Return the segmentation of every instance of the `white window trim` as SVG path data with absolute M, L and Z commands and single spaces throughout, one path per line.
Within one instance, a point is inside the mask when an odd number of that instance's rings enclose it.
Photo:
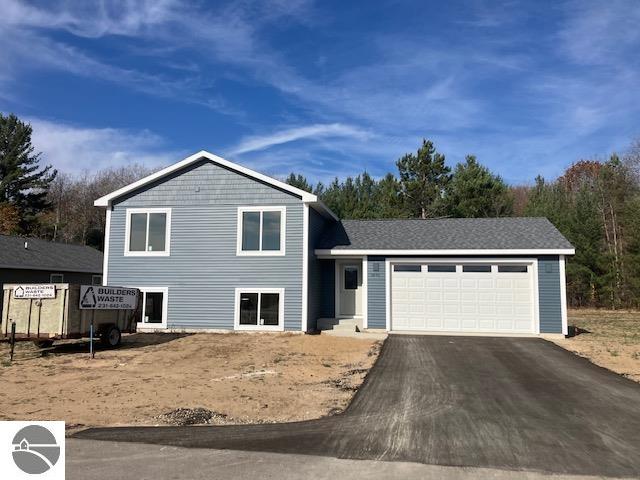
M 171 232 L 171 208 L 127 208 L 126 213 L 125 237 L 124 256 L 170 256 L 170 248 L 171 240 L 170 236 Z M 161 251 L 130 251 L 130 242 L 131 214 L 140 214 L 142 213 L 146 214 L 157 213 L 166 213 L 165 238 L 165 250 Z M 147 215 L 147 223 L 145 245 L 148 248 L 149 222 L 149 215 Z
M 50 276 L 50 282 L 48 283 L 64 283 L 64 274 L 62 273 L 51 273 Z M 62 279 L 58 282 L 54 281 L 53 278 L 55 276 L 60 276 L 61 278 Z
M 284 314 L 285 290 L 284 288 L 267 288 L 244 287 L 240 288 L 235 288 L 234 317 L 234 330 L 263 331 L 284 331 L 284 325 L 285 321 Z M 260 294 L 265 293 L 275 293 L 279 294 L 279 323 L 277 326 L 253 325 L 240 325 L 240 297 L 242 293 L 255 293 Z M 259 299 L 258 316 L 259 314 L 261 300 L 259 295 Z
M 286 206 L 251 206 L 249 207 L 238 207 L 237 220 L 237 247 L 236 256 L 285 256 L 286 247 Z M 262 250 L 262 240 L 263 218 L 262 213 L 267 212 L 275 212 L 273 211 L 281 212 L 280 225 L 280 250 L 270 250 L 266 251 Z M 246 251 L 242 250 L 242 238 L 243 212 L 260 212 L 259 235 L 259 250 Z
M 146 323 L 143 321 L 137 322 L 137 328 L 142 330 L 157 329 L 167 329 L 168 301 L 168 287 L 163 287 L 145 286 L 143 287 L 133 287 L 139 289 L 142 296 L 141 309 L 141 321 L 144 318 L 146 306 L 146 293 L 163 293 L 162 318 L 162 323 Z
M 533 286 L 532 296 L 533 306 L 533 334 L 540 335 L 539 290 L 538 265 L 538 258 L 505 258 L 501 257 L 489 258 L 462 258 L 458 257 L 440 258 L 435 259 L 431 258 L 397 258 L 389 257 L 385 259 L 385 296 L 386 318 L 386 331 L 391 332 L 392 319 L 391 316 L 391 303 L 392 299 L 391 290 L 392 265 L 400 263 L 426 263 L 430 264 L 439 263 L 454 263 L 458 264 L 457 273 L 461 271 L 460 265 L 473 263 L 488 264 L 526 264 L 531 266 L 531 271 L 526 274 L 532 276 Z

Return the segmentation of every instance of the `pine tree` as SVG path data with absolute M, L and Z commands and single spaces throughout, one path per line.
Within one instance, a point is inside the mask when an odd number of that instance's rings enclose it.
M 415 154 L 411 153 L 405 155 L 396 162 L 399 171 L 402 196 L 407 209 L 411 214 L 424 219 L 438 215 L 442 208 L 442 198 L 444 190 L 450 178 L 450 168 L 445 165 L 445 156 L 437 152 L 431 141 L 424 139 L 422 145 Z
M 36 216 L 47 210 L 50 206 L 47 200 L 47 191 L 57 172 L 50 166 L 40 166 L 40 153 L 34 153 L 35 150 L 31 142 L 32 128 L 29 124 L 23 122 L 16 116 L 12 114 L 5 116 L 0 113 L 0 204 L 8 204 L 15 208 L 20 216 L 20 222 L 19 229 L 21 233 L 28 233 L 33 230 L 36 223 Z
M 513 200 L 508 187 L 501 177 L 493 174 L 484 166 L 478 163 L 475 156 L 468 155 L 463 163 L 457 165 L 452 176 L 445 189 L 445 196 L 444 200 L 446 212 L 452 217 L 498 217 L 511 215 L 513 211 Z

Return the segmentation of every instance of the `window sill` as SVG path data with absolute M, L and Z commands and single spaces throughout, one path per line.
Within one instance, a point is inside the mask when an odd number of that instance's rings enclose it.
M 166 329 L 167 327 L 166 323 L 142 323 L 138 322 L 137 324 L 136 322 L 136 331 L 140 332 L 141 331 L 148 331 L 162 329 Z
M 125 251 L 123 256 L 134 257 L 166 257 L 170 256 L 170 252 L 168 251 L 161 251 L 147 252 L 139 251 L 141 252 L 133 251 Z
M 283 250 L 281 251 L 237 251 L 235 256 L 261 257 L 270 257 L 285 256 L 285 251 Z
M 284 325 L 271 326 L 251 325 L 235 325 L 235 330 L 238 331 L 284 331 Z

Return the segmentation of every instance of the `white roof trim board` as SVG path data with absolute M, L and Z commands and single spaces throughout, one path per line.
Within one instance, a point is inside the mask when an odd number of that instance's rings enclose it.
M 208 159 L 215 163 L 235 171 L 256 179 L 280 189 L 301 197 L 303 202 L 315 203 L 319 202 L 317 196 L 255 171 L 224 159 L 207 151 L 202 150 L 176 163 L 157 172 L 95 200 L 94 205 L 100 207 L 108 207 L 114 199 L 133 191 L 203 159 Z M 324 209 L 330 212 L 326 206 L 322 205 Z
M 384 256 L 397 256 L 409 255 L 432 256 L 440 256 L 447 255 L 452 256 L 475 255 L 498 255 L 502 256 L 509 255 L 575 255 L 575 249 L 469 249 L 447 250 L 442 249 L 420 250 L 377 250 L 373 249 L 369 250 L 365 249 L 360 250 L 340 249 L 316 249 L 315 254 L 319 256 L 361 256 L 365 255 Z

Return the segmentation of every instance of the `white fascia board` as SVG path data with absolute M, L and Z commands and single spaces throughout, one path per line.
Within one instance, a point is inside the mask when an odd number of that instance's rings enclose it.
M 424 250 L 375 250 L 325 249 L 316 249 L 314 253 L 318 256 L 343 256 L 366 255 L 389 256 L 417 255 L 426 256 L 441 256 L 445 255 L 449 256 L 482 255 L 497 255 L 501 256 L 510 255 L 575 255 L 575 249 L 469 249 L 447 250 L 438 249 Z
M 309 205 L 315 210 L 326 218 L 331 219 L 335 221 L 339 221 L 339 217 L 325 204 L 322 201 L 318 200 L 313 202 L 308 202 Z
M 94 201 L 94 206 L 103 207 L 109 206 L 112 200 L 164 177 L 202 159 L 208 159 L 215 163 L 288 192 L 301 197 L 302 201 L 307 202 L 314 202 L 318 201 L 317 196 L 260 173 L 235 163 L 231 162 L 209 152 L 202 150 L 174 164 L 104 196 Z

